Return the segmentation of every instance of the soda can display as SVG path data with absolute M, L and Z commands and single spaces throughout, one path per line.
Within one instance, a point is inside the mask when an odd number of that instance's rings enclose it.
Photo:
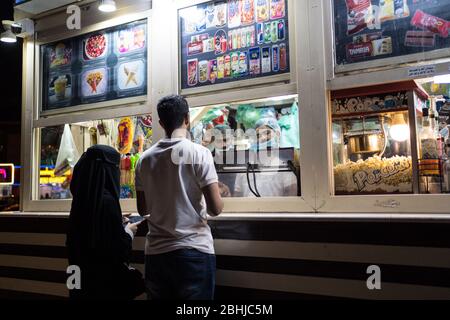
M 285 40 L 285 24 L 284 20 L 279 20 L 278 23 L 278 40 Z
M 271 43 L 272 39 L 271 32 L 271 24 L 269 21 L 268 23 L 264 23 L 264 42 L 267 43 Z
M 278 22 L 276 21 L 272 21 L 271 24 L 271 40 L 274 44 L 275 43 L 278 41 Z
M 279 53 L 279 46 L 277 45 L 273 45 L 272 48 L 272 70 L 273 72 L 277 72 L 280 70 L 280 66 L 279 64 L 280 60 Z
M 257 43 L 259 44 L 263 44 L 264 42 L 264 23 L 259 23 L 256 25 L 257 31 L 256 30 L 257 38 Z
M 279 46 L 280 64 L 280 69 L 282 70 L 286 70 L 287 68 L 287 50 L 286 45 L 285 43 L 281 43 Z

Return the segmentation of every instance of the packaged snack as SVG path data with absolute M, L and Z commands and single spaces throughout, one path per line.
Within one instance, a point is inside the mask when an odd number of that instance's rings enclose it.
M 119 124 L 118 127 L 118 152 L 124 155 L 130 152 L 133 145 L 134 133 L 134 126 L 131 118 L 130 117 L 126 117 L 121 119 Z
M 413 47 L 434 47 L 435 45 L 435 34 L 429 31 L 416 31 L 410 30 L 406 32 L 404 45 L 406 46 Z
M 250 75 L 254 75 L 252 76 L 258 75 L 261 73 L 260 62 L 260 48 L 258 47 L 254 48 L 252 48 L 249 50 L 249 54 L 250 58 L 249 57 L 250 63 Z
M 226 55 L 224 58 L 224 77 L 226 78 L 231 77 L 231 57 L 230 55 Z
M 379 3 L 379 21 L 382 22 L 391 20 L 395 19 L 394 8 L 394 0 L 380 0 Z
M 239 0 L 228 0 L 228 28 L 232 28 L 239 27 L 241 24 L 241 9 L 242 11 L 241 5 L 241 1 Z
M 275 43 L 278 41 L 278 22 L 276 21 L 272 21 L 271 24 L 271 40 L 274 44 Z
M 374 56 L 390 54 L 392 53 L 392 38 L 390 37 L 386 37 L 384 38 L 371 41 L 373 50 L 372 55 Z
M 352 43 L 347 45 L 346 48 L 347 54 L 347 58 L 349 61 L 353 61 L 372 56 L 373 47 L 371 42 L 364 42 L 362 43 Z
M 264 23 L 264 43 L 271 43 L 272 39 L 271 27 L 271 23 L 269 21 L 268 23 Z
M 209 61 L 208 69 L 209 71 L 209 81 L 214 84 L 217 78 L 217 60 L 215 59 Z
M 234 52 L 232 53 L 231 54 L 231 65 L 232 77 L 238 77 L 240 73 L 239 72 L 239 54 L 238 52 Z
M 239 74 L 242 76 L 247 74 L 248 72 L 248 57 L 247 52 L 240 52 L 239 57 Z
M 202 41 L 196 41 L 194 42 L 189 42 L 187 45 L 187 55 L 189 56 L 198 54 L 203 53 L 204 50 Z
M 220 27 L 225 25 L 227 21 L 227 6 L 226 2 L 221 2 L 223 3 L 217 3 L 215 6 L 215 19 L 216 27 Z
M 270 18 L 273 19 L 277 19 L 285 17 L 285 0 L 270 0 Z
M 198 59 L 191 59 L 187 61 L 188 81 L 187 81 L 189 86 L 194 86 L 197 84 L 198 66 Z
M 411 25 L 437 34 L 444 38 L 448 37 L 449 22 L 443 19 L 427 14 L 421 10 L 417 9 L 411 21 Z
M 213 3 L 206 5 L 205 15 L 206 13 L 206 29 L 214 28 L 216 26 L 216 22 L 215 19 L 216 15 L 215 12 L 216 8 Z
M 271 53 L 271 48 L 269 47 L 263 47 L 262 50 L 262 73 L 270 73 L 271 71 L 271 56 L 270 51 Z
M 410 13 L 409 8 L 407 4 L 407 0 L 394 0 L 394 13 L 396 18 L 400 18 L 409 17 Z
M 206 60 L 204 60 L 199 62 L 199 82 L 202 83 L 206 82 L 208 79 L 208 61 Z
M 257 31 L 256 30 L 257 38 L 257 43 L 259 44 L 263 44 L 264 42 L 264 25 L 263 23 L 259 23 L 256 25 Z
M 256 21 L 259 22 L 263 22 L 268 20 L 269 18 L 269 0 L 256 0 Z
M 242 4 L 241 23 L 244 25 L 248 25 L 253 23 L 255 19 L 255 11 L 254 0 L 242 0 Z
M 217 57 L 217 78 L 219 79 L 223 79 L 224 77 L 225 72 L 224 67 L 224 58 L 222 55 L 221 57 Z
M 347 34 L 352 35 L 361 31 L 370 25 L 374 24 L 374 18 L 372 5 L 370 0 L 346 0 L 347 8 L 347 28 L 348 26 Z

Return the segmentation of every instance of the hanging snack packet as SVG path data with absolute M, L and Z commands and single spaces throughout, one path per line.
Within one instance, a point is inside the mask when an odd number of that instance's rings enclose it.
M 62 136 L 58 154 L 54 172 L 55 176 L 61 176 L 69 170 L 71 170 L 79 160 L 80 156 L 75 144 L 70 127 L 67 123 L 64 127 L 63 135 Z
M 372 5 L 370 0 L 346 0 L 347 8 L 347 23 L 348 27 L 347 34 L 352 35 L 361 31 L 370 25 L 374 24 L 374 18 Z

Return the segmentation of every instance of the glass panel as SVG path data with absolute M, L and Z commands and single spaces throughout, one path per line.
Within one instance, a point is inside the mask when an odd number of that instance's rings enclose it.
M 147 91 L 147 20 L 142 20 L 98 31 L 93 33 L 59 41 L 41 46 L 41 53 L 43 66 L 41 76 L 43 93 L 42 110 L 44 111 L 70 107 L 78 105 L 146 95 Z
M 134 166 L 141 153 L 149 148 L 152 142 L 152 118 L 148 115 L 118 118 L 117 119 L 89 121 L 80 123 L 75 123 L 59 126 L 41 128 L 40 187 L 39 199 L 67 199 L 71 198 L 69 187 L 71 179 L 72 169 L 81 154 L 91 146 L 98 144 L 108 145 L 114 147 L 122 154 L 121 167 L 121 198 L 135 198 L 134 177 Z
M 423 193 L 450 193 L 450 149 L 449 126 L 450 120 L 449 79 L 442 83 L 437 77 L 413 81 L 405 81 L 399 83 L 343 90 L 332 92 L 332 139 L 335 191 L 335 195 L 362 194 Z
M 237 103 L 195 108 L 191 109 L 191 133 L 194 141 L 208 148 L 213 154 L 221 186 L 227 196 L 234 197 L 277 197 L 296 196 L 300 195 L 300 177 L 299 156 L 300 152 L 299 129 L 299 111 L 297 101 L 297 96 L 289 96 L 253 101 L 244 101 Z
M 392 64 L 391 58 L 401 57 L 401 59 L 396 59 L 397 63 L 408 61 L 420 61 L 428 58 L 427 52 L 433 51 L 434 57 L 448 58 L 450 45 L 448 27 L 450 19 L 450 2 L 434 0 L 382 0 L 378 1 L 364 0 L 334 0 L 334 20 L 336 64 L 340 66 L 382 59 L 387 60 L 381 65 L 388 65 Z

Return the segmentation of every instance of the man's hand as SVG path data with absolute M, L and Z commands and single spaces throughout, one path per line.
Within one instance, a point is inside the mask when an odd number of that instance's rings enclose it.
M 218 184 L 221 197 L 231 197 L 231 193 L 229 187 L 223 183 L 219 181 Z

